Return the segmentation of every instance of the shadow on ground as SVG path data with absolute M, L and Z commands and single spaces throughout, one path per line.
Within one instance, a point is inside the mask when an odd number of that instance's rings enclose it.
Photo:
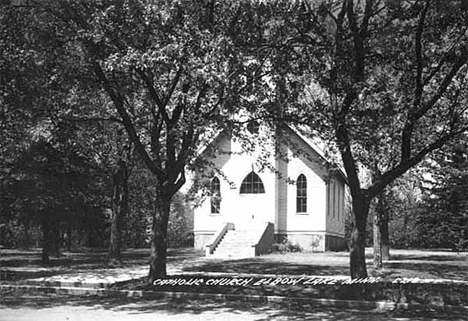
M 78 252 L 72 252 L 64 251 L 58 256 L 51 256 L 49 265 L 43 265 L 41 261 L 41 253 L 40 249 L 26 250 L 18 250 L 0 249 L 0 281 L 21 281 L 26 279 L 83 273 L 89 276 L 98 277 L 102 277 L 119 273 L 120 268 L 127 268 L 131 271 L 148 265 L 150 253 L 149 249 L 129 249 L 122 252 L 122 263 L 111 266 L 107 266 L 107 250 L 86 249 L 82 249 Z M 198 258 L 202 257 L 203 253 L 192 248 L 183 248 L 179 249 L 168 249 L 168 257 L 167 262 L 174 266 L 189 265 Z M 104 274 L 94 273 L 98 271 L 106 271 Z
M 232 259 L 206 259 L 202 251 L 191 248 L 168 249 L 168 262 L 170 266 L 188 272 L 198 272 L 245 273 L 285 275 L 307 275 L 326 276 L 349 275 L 349 254 L 345 252 L 303 253 L 271 254 L 253 258 L 236 260 Z M 384 268 L 380 270 L 375 270 L 372 265 L 372 249 L 366 249 L 366 257 L 369 276 L 436 278 L 455 279 L 468 281 L 468 256 L 466 252 L 458 254 L 450 251 L 412 250 L 392 250 L 392 257 L 390 261 L 384 263 Z M 47 275 L 64 274 L 75 272 L 107 268 L 107 252 L 104 248 L 100 250 L 90 249 L 82 249 L 78 252 L 64 252 L 58 257 L 51 257 L 51 265 L 47 266 Z M 0 249 L 0 268 L 19 267 L 39 271 L 39 268 L 44 268 L 40 260 L 40 249 L 32 250 L 12 250 Z M 149 254 L 149 249 L 129 249 L 122 252 L 122 265 L 117 267 L 143 266 L 148 264 Z
M 215 259 L 200 261 L 193 265 L 184 266 L 183 270 L 189 272 L 205 272 L 270 274 L 283 275 L 303 275 L 326 276 L 349 275 L 349 259 L 346 252 L 329 252 L 327 253 L 291 253 L 284 255 L 277 254 L 238 260 L 227 260 Z M 375 270 L 372 263 L 372 255 L 366 255 L 367 267 L 369 276 L 379 277 L 400 278 L 452 279 L 468 281 L 468 258 L 466 254 L 458 254 L 449 252 L 445 254 L 429 255 L 423 251 L 417 251 L 421 255 L 404 253 L 392 255 L 392 259 L 384 263 L 382 269 Z
M 384 265 L 384 269 L 379 271 L 372 270 L 373 275 L 378 276 L 396 277 L 419 278 L 446 279 L 463 280 L 468 282 L 468 263 L 465 262 L 463 265 L 457 266 L 441 263 L 395 263 L 389 262 Z
M 309 264 L 301 264 L 281 262 L 281 263 L 253 258 L 255 259 L 231 260 L 216 260 L 208 261 L 196 266 L 187 266 L 182 270 L 189 272 L 215 272 L 244 274 L 265 274 L 288 275 L 315 275 L 322 276 L 347 275 L 349 270 L 348 266 L 317 265 Z
M 10 250 L 0 249 L 0 267 L 29 267 L 33 268 L 42 267 L 52 268 L 56 267 L 84 269 L 92 269 L 96 268 L 107 267 L 107 249 L 102 249 L 98 250 L 94 249 L 83 249 L 78 252 L 70 251 L 64 251 L 59 255 L 50 257 L 50 264 L 46 265 L 42 264 L 40 250 Z M 129 249 L 122 252 L 122 266 L 127 266 L 149 264 L 150 249 Z M 192 248 L 182 248 L 180 249 L 168 249 L 168 262 L 176 262 L 201 257 L 203 253 Z
M 58 296 L 51 294 L 42 294 L 34 295 L 11 292 L 2 294 L 0 301 L 0 308 L 19 309 L 28 308 L 37 310 L 58 307 L 79 307 L 122 312 L 133 315 L 154 314 L 160 313 L 166 316 L 189 315 L 196 317 L 202 317 L 206 314 L 222 316 L 224 314 L 237 315 L 240 320 L 245 316 L 255 316 L 255 320 L 285 319 L 290 320 L 372 320 L 380 319 L 391 320 L 426 320 L 430 319 L 445 320 L 466 320 L 466 316 L 454 313 L 450 314 L 439 311 L 392 311 L 340 309 L 336 308 L 293 304 L 288 306 L 273 304 L 260 304 L 245 302 L 221 302 L 205 299 L 189 300 L 149 300 L 115 297 L 100 298 L 91 296 L 87 297 Z

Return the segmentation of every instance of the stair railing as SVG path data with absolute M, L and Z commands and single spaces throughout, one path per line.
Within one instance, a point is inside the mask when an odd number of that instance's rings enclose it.
M 222 227 L 218 229 L 212 237 L 210 241 L 206 246 L 205 250 L 206 256 L 212 255 L 215 249 L 221 241 L 223 237 L 224 237 L 228 230 L 234 230 L 235 228 L 233 223 L 225 223 Z

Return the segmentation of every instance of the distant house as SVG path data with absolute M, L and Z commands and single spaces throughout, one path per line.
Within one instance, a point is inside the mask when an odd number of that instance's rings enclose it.
M 239 140 L 223 132 L 217 135 L 211 143 L 217 152 L 211 156 L 206 155 L 217 170 L 204 171 L 205 183 L 210 186 L 210 193 L 194 211 L 194 227 L 195 247 L 206 250 L 207 255 L 212 256 L 248 257 L 265 253 L 273 242 L 279 242 L 286 238 L 294 244 L 300 244 L 305 251 L 341 250 L 345 248 L 344 231 L 344 205 L 346 176 L 324 157 L 321 151 L 307 138 L 294 128 L 286 126 L 279 132 L 250 123 L 247 128 L 252 144 L 247 147 Z

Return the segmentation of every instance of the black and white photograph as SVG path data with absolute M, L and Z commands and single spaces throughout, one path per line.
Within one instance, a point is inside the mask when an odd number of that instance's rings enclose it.
M 468 320 L 468 0 L 0 0 L 0 321 L 155 320 L 353 320 L 451 320 Z

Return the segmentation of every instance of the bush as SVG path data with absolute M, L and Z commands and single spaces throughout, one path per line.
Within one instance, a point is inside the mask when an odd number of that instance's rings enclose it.
M 323 236 L 318 235 L 314 235 L 311 243 L 311 247 L 313 252 L 320 251 L 320 246 L 322 242 L 323 238 Z
M 303 248 L 298 244 L 294 244 L 289 240 L 285 237 L 280 243 L 276 243 L 272 244 L 270 248 L 270 252 L 275 253 L 279 253 L 298 252 L 302 252 Z

